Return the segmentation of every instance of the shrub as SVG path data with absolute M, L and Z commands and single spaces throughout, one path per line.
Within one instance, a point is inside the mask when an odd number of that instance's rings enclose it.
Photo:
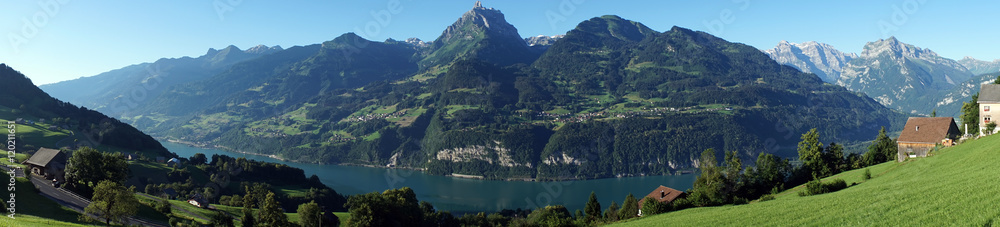
M 867 180 L 871 179 L 871 174 L 869 169 L 867 168 L 866 168 L 864 173 L 863 176 L 863 180 L 867 181 Z
M 775 198 L 774 194 L 767 194 L 762 196 L 757 200 L 760 202 L 774 200 Z
M 826 183 L 821 182 L 819 179 L 816 179 L 807 183 L 807 187 L 805 191 L 800 191 L 799 194 L 801 196 L 805 196 L 822 194 L 832 192 L 838 191 L 848 187 L 845 181 L 841 179 L 835 179 L 830 182 Z

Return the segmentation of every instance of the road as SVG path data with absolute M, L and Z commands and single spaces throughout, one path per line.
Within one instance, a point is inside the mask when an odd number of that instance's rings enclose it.
M 82 197 L 61 188 L 56 188 L 52 186 L 50 181 L 38 176 L 31 176 L 31 181 L 40 192 L 40 194 L 56 202 L 61 205 L 69 208 L 80 213 L 84 213 L 84 208 L 90 204 L 90 201 Z M 163 227 L 167 227 L 166 223 L 160 223 L 139 219 L 135 217 L 130 217 L 128 221 L 130 225 L 152 226 Z M 95 217 L 93 218 L 100 220 Z

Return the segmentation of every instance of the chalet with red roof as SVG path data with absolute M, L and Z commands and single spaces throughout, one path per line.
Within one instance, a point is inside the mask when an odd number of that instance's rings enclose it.
M 661 185 L 643 198 L 638 202 L 640 211 L 638 216 L 642 216 L 641 208 L 645 200 L 651 198 L 656 200 L 662 203 L 670 203 L 677 199 L 685 197 L 687 195 L 685 192 L 677 190 Z
M 961 134 L 959 129 L 952 117 L 910 117 L 907 121 L 897 141 L 898 150 L 897 161 L 902 161 L 907 158 L 926 157 L 930 151 L 938 144 L 946 146 L 952 146 Z

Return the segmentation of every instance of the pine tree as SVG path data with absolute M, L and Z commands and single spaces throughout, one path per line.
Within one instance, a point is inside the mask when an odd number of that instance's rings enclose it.
M 961 109 L 962 114 L 961 114 L 960 118 L 964 126 L 959 126 L 960 130 L 966 130 L 966 126 L 968 130 L 962 133 L 975 136 L 979 134 L 979 111 L 978 100 L 979 94 L 978 92 L 972 96 L 970 102 L 963 102 L 963 105 Z
M 608 208 L 604 213 L 605 219 L 612 222 L 617 221 L 619 220 L 618 215 L 618 211 L 619 207 L 617 203 L 618 202 L 612 201 L 611 205 Z
M 242 220 L 242 226 L 248 226 L 248 227 L 256 225 L 256 220 L 254 216 L 252 207 L 254 203 L 253 196 L 250 194 L 248 194 L 243 197 Z
M 619 216 L 619 220 L 624 220 L 632 218 L 638 216 L 638 202 L 636 198 L 635 198 L 633 194 L 629 193 L 625 199 L 622 206 L 621 210 L 618 212 Z
M 868 148 L 870 150 L 865 155 L 866 161 L 869 166 L 896 159 L 898 148 L 894 140 L 890 138 L 886 135 L 886 131 L 883 126 L 876 138 Z
M 268 192 L 261 207 L 258 212 L 258 225 L 262 225 L 272 227 L 279 227 L 290 226 L 286 216 L 282 211 L 280 205 L 277 201 L 273 192 Z
M 588 221 L 592 221 L 600 218 L 601 214 L 601 206 L 597 199 L 596 194 L 596 193 L 592 191 L 589 198 L 588 202 L 586 203 L 585 210 L 588 220 Z

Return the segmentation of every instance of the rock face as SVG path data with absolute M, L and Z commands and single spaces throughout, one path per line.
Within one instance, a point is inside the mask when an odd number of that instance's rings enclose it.
M 801 43 L 790 43 L 783 40 L 773 49 L 764 50 L 771 58 L 782 64 L 793 66 L 804 72 L 813 73 L 820 77 L 824 82 L 835 83 L 840 76 L 844 66 L 850 61 L 858 56 L 853 53 L 844 53 L 827 44 L 813 41 Z
M 991 62 L 987 61 L 980 60 L 967 56 L 962 59 L 957 61 L 975 75 L 1000 72 L 1000 59 L 995 60 Z
M 859 57 L 852 60 L 845 66 L 837 83 L 851 90 L 864 93 L 888 107 L 908 113 L 923 114 L 929 114 L 934 107 L 926 103 L 936 103 L 944 92 L 971 78 L 973 74 L 960 64 L 954 60 L 942 57 L 931 50 L 900 42 L 895 37 L 867 43 Z
M 244 51 L 245 52 L 249 54 L 259 55 L 263 55 L 272 53 L 277 52 L 282 50 L 284 49 L 279 46 L 268 47 L 264 45 L 259 45 L 252 47 Z
M 466 12 L 454 23 L 447 28 L 442 33 L 430 46 L 431 50 L 421 63 L 421 67 L 430 67 L 451 62 L 456 59 L 467 58 L 474 58 L 500 65 L 507 65 L 519 63 L 529 63 L 537 59 L 539 53 L 531 49 L 520 35 L 515 27 L 507 22 L 504 15 L 498 10 L 491 8 L 486 8 L 478 3 L 471 10 Z
M 539 35 L 539 36 L 524 38 L 525 42 L 530 46 L 549 46 L 553 44 L 560 39 L 561 39 L 566 35 L 559 35 L 551 36 Z

